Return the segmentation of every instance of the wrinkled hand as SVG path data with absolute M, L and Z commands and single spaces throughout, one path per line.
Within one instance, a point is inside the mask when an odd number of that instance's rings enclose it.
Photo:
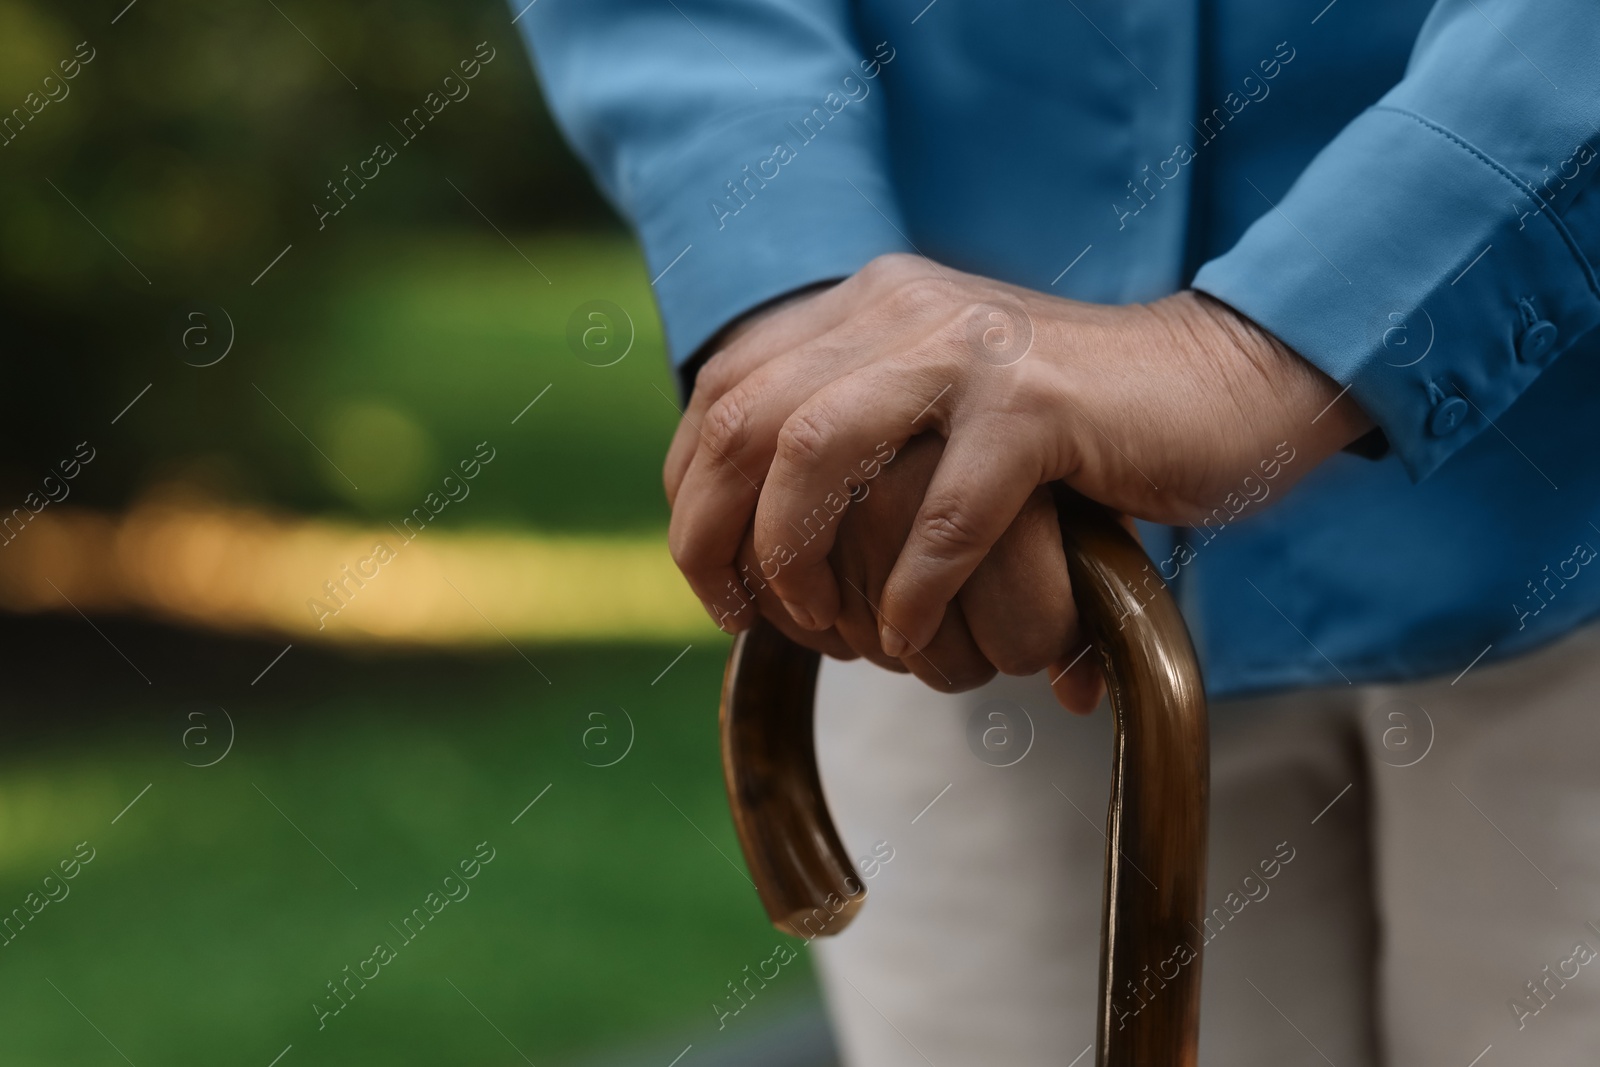
M 1103 685 L 1095 659 L 1082 656 L 1087 644 L 1079 629 L 1054 503 L 1043 487 L 1030 495 L 1019 513 L 958 593 L 927 645 L 907 649 L 899 662 L 932 688 L 948 692 L 969 689 L 990 679 L 996 671 L 1024 677 L 1048 669 L 1057 698 L 1067 709 L 1086 714 L 1097 704 Z M 877 605 L 895 560 L 910 533 L 945 446 L 937 435 L 923 434 L 905 443 L 843 513 L 828 564 L 839 580 L 840 609 L 833 628 L 852 648 L 882 666 L 894 663 L 881 651 Z
M 910 672 L 935 689 L 951 693 L 976 687 L 1000 672 L 1028 676 L 1048 667 L 1058 699 L 1069 709 L 1087 714 L 1097 704 L 1103 684 L 1093 657 L 1081 657 L 1086 642 L 1079 634 L 1053 505 L 1047 492 L 1037 491 L 961 591 L 928 644 L 895 658 L 881 651 L 875 605 L 908 534 L 943 451 L 943 441 L 931 433 L 909 441 L 877 466 L 871 479 L 859 486 L 852 506 L 841 518 L 829 561 L 839 581 L 840 612 L 832 627 L 809 631 L 797 626 L 762 576 L 774 573 L 754 552 L 753 534 L 747 529 L 735 560 L 738 581 L 710 600 L 709 608 L 724 628 L 739 631 L 760 613 L 796 642 L 843 660 L 862 655 L 883 668 Z M 749 315 L 719 341 L 719 353 L 701 376 L 676 442 L 706 441 L 697 427 L 724 390 L 717 387 L 719 376 L 742 377 L 795 344 L 796 337 L 826 332 L 812 320 L 818 300 L 811 292 Z M 678 449 L 668 461 L 665 478 L 669 499 L 676 503 L 692 451 Z
M 1370 427 L 1366 417 L 1331 380 L 1232 310 L 1195 293 L 1182 293 L 1147 305 L 1107 306 L 1079 303 L 953 271 L 914 256 L 882 256 L 845 283 L 812 297 L 805 319 L 761 347 L 735 345 L 706 365 L 714 387 L 695 430 L 681 430 L 669 459 L 668 486 L 677 481 L 671 535 L 674 557 L 707 606 L 734 576 L 733 561 L 754 512 L 753 554 L 772 574 L 769 584 L 798 624 L 809 631 L 834 627 L 842 605 L 830 555 L 843 524 L 830 518 L 848 509 L 877 453 L 931 429 L 947 443 L 878 603 L 878 636 L 884 653 L 897 658 L 925 645 L 940 631 L 946 609 L 1040 484 L 1057 479 L 1119 511 L 1158 522 L 1185 523 L 1208 515 L 1286 441 L 1302 459 L 1282 467 L 1280 487 L 1297 479 Z

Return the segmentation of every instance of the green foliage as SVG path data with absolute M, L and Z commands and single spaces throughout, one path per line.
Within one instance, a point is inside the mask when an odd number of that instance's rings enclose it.
M 0 796 L 9 831 L 0 855 L 0 903 L 16 907 L 80 840 L 96 850 L 63 899 L 45 907 L 0 953 L 7 1065 L 122 1062 L 60 994 L 68 996 L 135 1064 L 267 1063 L 292 1042 L 289 1064 L 521 1063 L 469 1000 L 536 1063 L 567 1062 L 569 1053 L 666 1033 L 703 1046 L 761 1029 L 760 1013 L 813 995 L 807 954 L 723 1034 L 709 1005 L 778 942 L 744 876 L 719 779 L 714 699 L 724 646 L 696 648 L 651 686 L 678 650 L 660 646 L 527 650 L 551 684 L 516 656 L 341 660 L 296 647 L 252 690 L 240 683 L 275 654 L 268 646 L 213 641 L 196 677 L 191 638 L 145 638 L 114 628 L 115 639 L 159 682 L 160 700 L 112 669 L 81 676 L 66 695 L 53 685 L 14 694 L 18 724 L 51 721 L 80 728 L 6 746 Z M 312 1005 L 347 963 L 354 969 L 430 891 L 483 840 L 497 852 L 461 900 L 451 903 L 321 1030 Z M 626 758 L 582 746 L 589 712 L 601 708 L 621 735 L 620 704 L 631 714 L 637 737 Z M 212 745 L 185 747 L 186 709 L 206 709 Z M 214 697 L 227 690 L 236 744 L 214 767 L 185 766 L 217 758 L 227 733 Z M 64 648 L 100 656 L 64 624 L 43 653 L 52 663 Z M 663 1065 L 683 1047 L 662 1047 Z
M 74 488 L 81 502 L 117 505 L 155 480 L 196 467 L 217 471 L 236 493 L 297 507 L 347 508 L 352 502 L 304 462 L 250 382 L 276 399 L 312 439 L 400 423 L 382 416 L 340 431 L 339 411 L 394 400 L 348 388 L 355 375 L 379 395 L 392 388 L 450 407 L 490 391 L 512 401 L 541 361 L 572 358 L 530 340 L 559 338 L 575 304 L 625 290 L 644 334 L 653 333 L 641 272 L 614 236 L 596 249 L 569 239 L 555 260 L 532 254 L 530 231 L 621 233 L 544 111 L 510 8 L 493 0 L 448 4 L 411 0 L 315 5 L 296 0 L 214 4 L 192 0 L 0 1 L 0 116 L 20 108 L 0 150 L 0 399 L 0 489 L 7 509 L 79 439 L 102 443 L 103 465 Z M 222 336 L 221 311 L 238 326 L 236 350 L 205 379 L 181 341 L 186 328 L 203 321 Z M 453 461 L 456 438 L 488 431 L 430 425 L 431 413 L 402 413 L 434 439 L 431 454 L 418 434 L 394 446 L 411 465 Z M 337 216 L 323 217 L 314 205 L 337 203 L 327 184 L 358 170 L 380 142 L 397 152 L 372 181 L 341 186 L 352 199 Z M 403 139 L 399 126 L 454 74 L 459 95 Z M 528 267 L 524 252 L 555 282 L 588 279 L 565 307 Z M 484 238 L 474 244 L 417 237 L 451 229 Z M 113 427 L 110 420 L 148 383 L 152 392 Z M 459 64 L 490 55 L 468 81 Z M 61 63 L 92 55 L 66 80 Z M 659 358 L 648 338 L 637 359 Z M 545 293 L 517 284 L 521 270 Z M 604 508 L 584 521 L 618 517 Z M 398 500 L 407 482 L 389 482 Z
M 531 526 L 554 531 L 613 532 L 660 528 L 667 522 L 659 465 L 679 415 L 644 269 L 636 251 L 621 237 L 516 238 L 516 250 L 491 231 L 477 234 L 415 232 L 354 243 L 329 260 L 339 281 L 327 294 L 298 303 L 294 320 L 275 322 L 234 308 L 238 350 L 212 368 L 193 368 L 168 355 L 155 388 L 123 422 L 140 458 L 133 484 L 178 480 L 220 495 L 397 522 L 485 439 L 502 456 L 476 484 L 469 504 L 446 513 L 441 521 Z M 610 300 L 633 322 L 631 351 L 612 367 L 581 361 L 568 344 L 567 326 L 580 306 L 594 299 Z M 113 412 L 143 385 L 130 380 Z
M 368 156 L 376 141 L 397 141 L 396 124 L 484 41 L 496 56 L 469 85 L 469 97 L 445 109 L 363 199 L 362 209 L 338 220 L 339 229 L 478 220 L 444 180 L 450 177 L 505 229 L 590 224 L 607 218 L 585 178 L 563 148 L 544 110 L 508 8 L 492 0 L 450 4 L 412 0 L 315 5 L 299 0 L 216 4 L 193 0 L 141 0 L 110 25 L 120 0 L 89 4 L 9 0 L 0 4 L 0 105 L 10 110 L 86 40 L 96 56 L 69 84 L 69 96 L 46 107 L 0 155 L 0 229 L 6 282 L 60 298 L 82 297 L 86 283 L 132 289 L 144 284 L 49 187 L 52 180 L 163 290 L 249 280 L 284 244 L 316 229 L 312 203 L 342 168 Z

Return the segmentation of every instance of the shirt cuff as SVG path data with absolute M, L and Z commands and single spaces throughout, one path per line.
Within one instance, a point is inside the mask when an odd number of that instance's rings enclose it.
M 1193 285 L 1242 312 L 1345 387 L 1382 431 L 1413 481 L 1420 481 L 1500 416 L 1552 360 L 1600 321 L 1600 291 L 1592 269 L 1558 215 L 1508 169 L 1448 130 L 1412 112 L 1380 104 L 1359 116 L 1312 162 L 1281 202 L 1269 207 L 1230 251 L 1202 266 Z
M 882 130 L 876 116 L 852 102 L 819 126 L 813 100 L 748 114 L 706 136 L 651 172 L 627 198 L 645 251 L 673 365 L 681 365 L 723 326 L 746 311 L 780 295 L 817 282 L 849 276 L 878 254 L 911 250 L 881 156 Z

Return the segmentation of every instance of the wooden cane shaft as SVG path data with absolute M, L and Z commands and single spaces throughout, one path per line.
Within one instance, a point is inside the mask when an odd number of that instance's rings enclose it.
M 1108 811 L 1096 1059 L 1097 1067 L 1195 1067 L 1197 1055 L 1209 768 L 1206 704 L 1197 659 L 1176 604 L 1134 538 L 1103 508 L 1055 485 L 1063 542 L 1079 615 L 1108 681 L 1115 731 L 1111 795 Z M 773 924 L 785 933 L 807 938 L 838 933 L 850 922 L 866 896 L 827 810 L 815 762 L 813 711 L 818 655 L 792 643 L 763 621 L 736 639 L 725 674 L 720 715 L 725 779 L 737 834 L 757 891 Z

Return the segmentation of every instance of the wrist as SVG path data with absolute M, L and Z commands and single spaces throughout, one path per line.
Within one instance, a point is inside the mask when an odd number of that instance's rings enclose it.
M 1201 317 L 1210 324 L 1211 343 L 1240 368 L 1238 383 L 1244 412 L 1263 442 L 1291 441 L 1318 463 L 1366 436 L 1375 425 L 1345 388 L 1259 324 L 1205 293 L 1188 290 L 1168 298 L 1185 314 Z

